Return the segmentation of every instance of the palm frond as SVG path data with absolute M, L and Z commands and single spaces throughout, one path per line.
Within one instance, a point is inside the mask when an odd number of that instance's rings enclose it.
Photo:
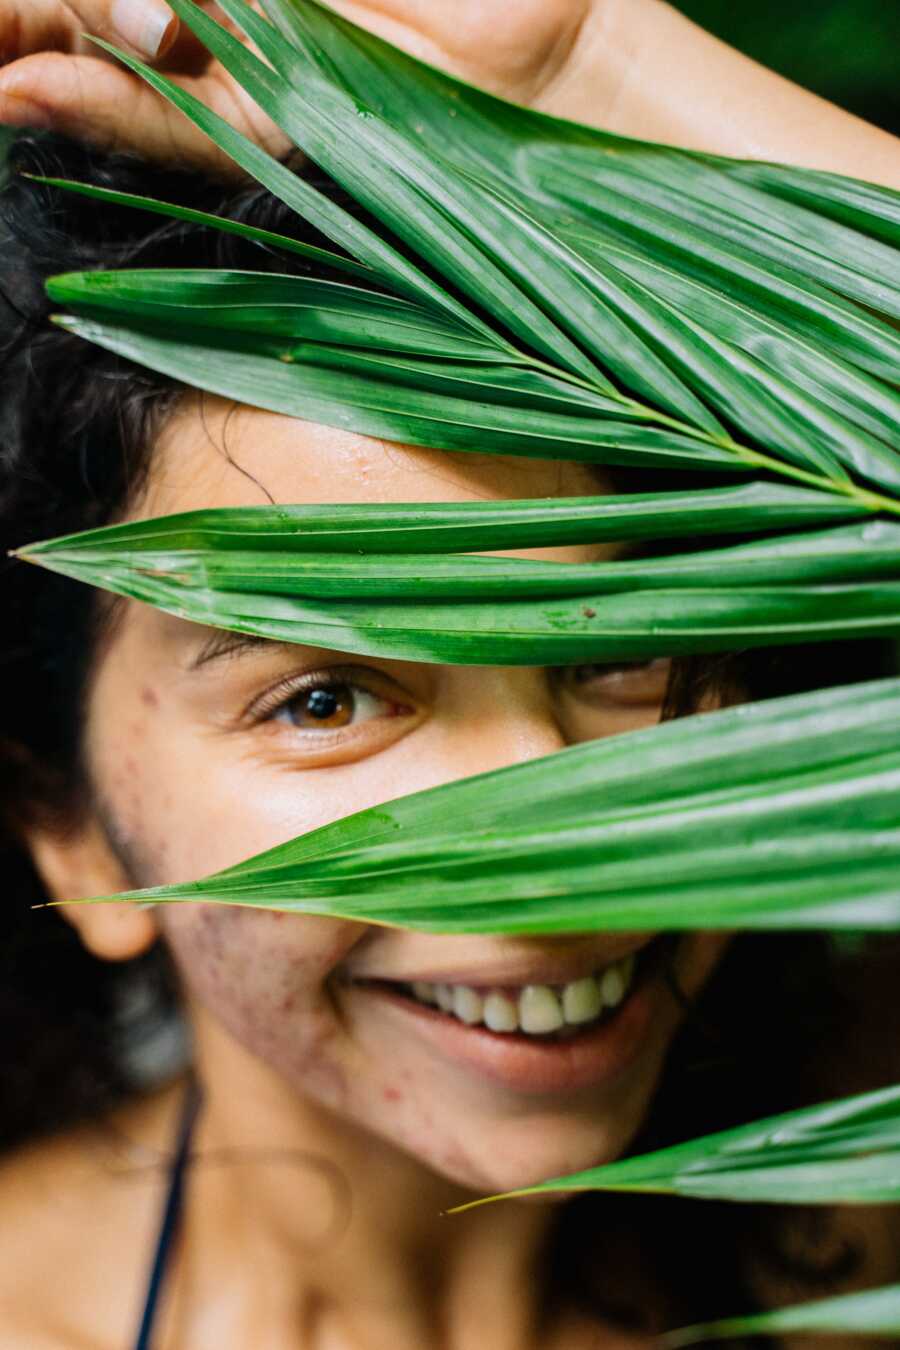
M 359 537 L 343 552 L 315 552 L 303 535 L 295 535 L 277 552 L 271 539 L 261 551 L 236 547 L 227 528 L 216 535 L 215 512 L 207 513 L 213 531 L 192 547 L 165 546 L 166 531 L 181 531 L 179 520 L 157 522 L 152 550 L 146 523 L 83 534 L 72 542 L 50 541 L 19 551 L 22 557 L 95 586 L 155 605 L 183 618 L 279 641 L 313 643 L 373 656 L 478 665 L 569 662 L 722 650 L 735 647 L 890 634 L 896 630 L 900 595 L 900 523 L 880 519 L 826 530 L 763 538 L 749 543 L 642 559 L 563 564 L 473 555 L 359 553 Z M 618 528 L 625 533 L 628 508 L 626 499 Z
M 28 546 L 19 552 L 35 562 L 64 553 L 121 548 L 124 556 L 139 549 L 233 549 L 383 553 L 423 553 L 425 543 L 432 554 L 583 543 L 775 532 L 790 526 L 817 527 L 869 517 L 865 507 L 848 499 L 773 482 L 757 481 L 739 486 L 589 497 L 459 502 L 368 503 L 208 509 L 93 529 Z
M 399 52 L 311 0 L 220 0 L 221 9 L 255 45 L 251 51 L 190 0 L 169 3 L 278 126 L 367 210 L 366 222 L 345 211 L 159 73 L 116 53 L 333 247 L 316 247 L 168 204 L 62 182 L 65 189 L 238 234 L 313 262 L 347 280 L 178 271 L 66 275 L 49 283 L 68 330 L 187 384 L 274 411 L 417 445 L 686 471 L 682 490 L 557 501 L 203 511 L 87 532 L 22 549 L 23 558 L 200 622 L 276 639 L 427 661 L 551 664 L 900 632 L 900 331 L 900 194 L 832 175 L 673 150 L 550 118 L 481 93 Z M 776 929 L 895 930 L 900 924 L 900 680 L 887 680 L 728 709 L 589 745 L 360 811 L 203 880 L 126 894 L 134 902 L 204 901 L 350 918 L 438 933 L 559 933 L 600 929 Z M 539 1189 L 611 1188 L 793 1203 L 898 1200 L 899 1088 L 887 1088 L 544 1183 Z M 900 1331 L 900 1293 L 893 1287 L 673 1333 L 669 1345 L 788 1330 Z M 577 566 L 478 556 L 478 550 L 695 537 L 711 546 Z M 736 476 L 735 486 L 697 487 L 698 469 Z
M 507 384 L 470 369 L 467 382 L 445 363 L 389 360 L 365 339 L 337 354 L 321 341 L 269 354 L 294 366 L 289 373 L 269 371 L 249 335 L 241 356 L 257 365 L 264 406 L 296 415 L 305 398 L 309 417 L 442 448 L 510 449 L 613 463 L 725 468 L 779 474 L 860 500 L 871 510 L 896 512 L 900 470 L 896 429 L 899 400 L 892 379 L 900 354 L 900 335 L 873 310 L 891 315 L 897 289 L 891 249 L 884 243 L 736 176 L 727 162 L 625 140 L 539 116 L 472 91 L 365 35 L 313 3 L 267 0 L 271 23 L 240 0 L 226 0 L 225 11 L 259 47 L 261 60 L 188 0 L 177 0 L 176 9 L 277 123 L 363 204 L 386 232 L 383 238 L 304 187 L 288 189 L 281 169 L 161 76 L 143 71 L 153 84 L 390 290 L 453 317 L 505 361 L 550 379 L 569 416 L 530 438 L 511 415 Z M 207 345 L 184 333 L 196 357 L 185 377 L 215 392 L 247 398 L 231 331 L 221 340 L 210 330 Z M 76 330 L 161 370 L 174 370 L 167 344 L 127 312 L 126 281 L 118 308 L 128 327 L 91 325 Z M 341 410 L 306 383 L 313 366 L 351 372 Z M 429 389 L 468 405 L 418 408 L 423 375 Z M 896 207 L 892 196 L 871 188 L 865 197 L 880 220 Z M 70 289 L 69 304 L 92 315 L 86 287 Z M 418 257 L 418 266 L 398 253 L 392 238 Z M 390 408 L 375 408 L 375 380 Z M 592 436 L 581 423 L 607 420 Z M 431 277 L 452 277 L 453 294 Z M 113 286 L 105 312 L 116 308 Z
M 334 822 L 204 880 L 123 894 L 119 899 L 160 902 L 205 901 L 349 918 L 437 933 L 545 933 L 648 929 L 892 929 L 900 925 L 900 681 L 887 680 L 731 708 L 558 752 L 543 758 L 404 797 Z
M 37 182 L 114 206 L 126 206 L 190 224 L 199 225 L 298 255 L 324 268 L 346 273 L 366 282 L 372 283 L 373 273 L 371 269 L 345 256 L 281 234 L 226 217 L 136 194 L 127 193 L 93 184 L 44 175 L 26 174 L 22 176 Z M 96 273 L 78 274 L 88 286 L 92 284 L 89 278 L 96 278 Z
M 772 1117 L 649 1153 L 551 1180 L 524 1189 L 458 1206 L 456 1212 L 516 1196 L 588 1190 L 663 1194 L 698 1199 L 790 1204 L 895 1203 L 900 1200 L 900 1087 L 895 1087 L 835 1100 Z
M 661 1345 L 667 1350 L 681 1350 L 685 1347 L 712 1341 L 757 1336 L 780 1336 L 793 1333 L 806 1334 L 822 1333 L 826 1335 L 848 1333 L 885 1338 L 900 1335 L 900 1285 L 894 1285 L 813 1301 L 776 1310 L 724 1319 L 670 1333 L 661 1339 Z

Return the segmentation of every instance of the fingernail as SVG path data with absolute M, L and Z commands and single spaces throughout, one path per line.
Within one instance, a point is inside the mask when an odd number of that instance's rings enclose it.
M 153 59 L 163 54 L 174 39 L 179 23 L 169 8 L 155 0 L 115 0 L 111 14 L 112 24 L 120 36 L 134 49 Z

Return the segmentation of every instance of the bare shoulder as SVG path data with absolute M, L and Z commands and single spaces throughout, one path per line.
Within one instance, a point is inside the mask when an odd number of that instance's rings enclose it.
M 0 1202 L 4 1258 L 0 1265 L 0 1350 L 28 1345 L 29 1350 L 120 1350 L 135 1327 L 167 1177 L 167 1149 L 178 1092 L 169 1091 L 128 1104 L 107 1119 L 19 1149 L 0 1161 Z

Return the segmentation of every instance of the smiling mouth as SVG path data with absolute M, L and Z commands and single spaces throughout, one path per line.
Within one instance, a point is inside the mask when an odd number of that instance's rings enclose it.
M 637 985 L 658 968 L 673 946 L 670 938 L 658 938 L 639 950 L 582 977 L 563 984 L 529 984 L 513 986 L 472 985 L 463 983 L 399 982 L 384 980 L 361 980 L 355 983 L 378 988 L 428 1009 L 458 1023 L 498 1035 L 538 1041 L 569 1040 L 612 1020 Z

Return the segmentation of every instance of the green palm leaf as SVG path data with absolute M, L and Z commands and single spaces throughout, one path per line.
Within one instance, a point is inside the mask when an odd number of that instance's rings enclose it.
M 855 1334 L 883 1337 L 900 1335 L 900 1285 L 893 1285 L 745 1316 L 723 1319 L 673 1332 L 662 1338 L 661 1344 L 668 1350 L 680 1350 L 685 1347 L 710 1341 L 760 1335 L 775 1336 L 793 1333 Z
M 900 192 L 877 187 L 861 181 L 826 172 L 813 173 L 783 165 L 749 162 L 730 168 L 735 176 L 779 197 L 809 207 L 820 218 L 824 216 L 842 223 L 891 245 L 895 248 L 900 244 Z
M 325 209 L 314 193 L 295 194 L 272 164 L 156 74 L 146 77 L 310 219 L 375 273 L 381 285 L 471 334 L 505 358 L 485 363 L 385 350 L 385 332 L 361 325 L 357 344 L 309 339 L 307 326 L 335 323 L 333 304 L 297 316 L 258 310 L 252 334 L 233 326 L 227 337 L 189 294 L 178 341 L 160 311 L 134 319 L 142 279 L 115 276 L 106 287 L 67 277 L 58 293 L 95 316 L 97 294 L 118 325 L 83 316 L 62 321 L 91 339 L 193 383 L 263 406 L 430 445 L 642 463 L 767 469 L 803 479 L 869 510 L 896 511 L 897 456 L 883 436 L 894 393 L 866 370 L 900 350 L 893 330 L 818 284 L 812 259 L 825 236 L 835 241 L 835 259 L 850 278 L 846 228 L 790 239 L 798 208 L 738 183 L 722 193 L 717 212 L 735 200 L 751 233 L 778 236 L 780 253 L 757 249 L 744 228 L 720 229 L 738 288 L 700 286 L 680 240 L 695 244 L 710 225 L 693 194 L 663 260 L 669 275 L 706 308 L 702 323 L 652 294 L 645 280 L 603 260 L 595 242 L 611 236 L 596 203 L 553 235 L 562 199 L 538 181 L 565 142 L 568 182 L 602 151 L 602 173 L 634 172 L 630 191 L 650 220 L 674 186 L 711 182 L 709 163 L 528 116 L 476 94 L 460 96 L 464 129 L 449 159 L 435 143 L 453 108 L 437 109 L 447 87 L 433 71 L 414 81 L 414 98 L 430 107 L 410 135 L 391 118 L 358 107 L 367 96 L 335 76 L 334 54 L 347 27 L 316 6 L 270 6 L 298 47 L 237 0 L 224 5 L 272 64 L 267 66 L 186 0 L 175 7 L 282 127 L 296 136 L 392 232 L 492 318 L 490 324 L 449 296 L 365 228 Z M 108 559 L 106 583 L 190 617 L 247 632 L 368 652 L 460 661 L 553 661 L 712 648 L 764 640 L 893 631 L 899 610 L 890 532 L 877 541 L 843 531 L 831 540 L 760 541 L 712 556 L 716 586 L 701 584 L 710 556 L 666 560 L 664 589 L 653 562 L 597 565 L 603 584 L 576 597 L 508 598 L 557 585 L 554 569 L 483 559 L 416 558 L 418 591 L 403 563 L 385 562 L 375 581 L 344 557 L 273 559 L 247 551 L 214 559 L 205 545 L 191 558 L 143 555 L 133 566 Z M 510 142 L 521 135 L 525 117 L 524 152 L 514 159 L 516 188 L 530 182 L 534 215 L 517 212 L 478 159 L 478 175 L 453 169 L 452 157 L 484 134 Z M 842 762 L 827 799 L 838 812 L 884 792 L 893 769 L 886 750 L 862 767 Z M 784 889 L 792 843 L 770 853 L 772 876 L 746 879 L 730 893 L 762 899 L 754 922 L 788 922 Z M 895 846 L 876 829 L 878 844 L 852 879 L 845 868 L 846 898 L 878 896 L 879 919 Z M 799 358 L 802 380 L 774 377 L 750 354 L 762 331 L 765 342 Z M 820 921 L 821 877 L 809 858 L 807 874 L 790 873 L 803 921 Z M 726 848 L 691 877 L 698 913 L 734 863 Z M 713 403 L 779 454 L 770 455 L 720 433 L 703 410 Z M 57 548 L 40 561 L 97 579 L 98 560 Z M 836 828 L 816 856 L 829 866 L 852 855 L 854 838 Z M 860 247 L 855 257 L 866 287 L 876 285 L 884 259 L 877 248 Z M 650 231 L 640 248 L 629 238 L 627 259 L 660 268 L 659 241 Z M 805 324 L 829 333 L 830 356 L 811 357 Z M 648 904 L 650 867 L 632 858 L 617 861 L 622 888 L 636 862 Z M 825 370 L 824 394 L 841 388 L 848 416 L 832 411 L 815 375 Z M 892 493 L 879 496 L 848 480 L 842 464 Z M 328 42 L 303 40 L 303 23 L 330 27 Z M 594 252 L 571 245 L 590 217 Z M 584 354 L 589 348 L 623 382 L 620 389 Z M 589 584 L 593 569 L 583 569 L 561 584 L 573 589 Z M 747 585 L 755 567 L 768 568 L 767 586 Z M 345 598 L 352 586 L 378 601 L 364 605 Z M 524 841 L 513 832 L 500 852 L 516 855 Z M 573 840 L 560 835 L 555 860 L 572 853 Z M 390 73 L 389 48 L 369 46 Z M 856 568 L 879 585 L 853 585 Z M 589 601 L 603 595 L 602 617 Z
M 322 343 L 449 358 L 454 361 L 513 362 L 512 355 L 477 337 L 461 325 L 414 302 L 346 284 L 284 274 L 193 269 L 148 269 L 69 274 L 52 278 L 47 287 L 50 298 L 62 304 L 77 305 L 84 313 L 129 315 L 134 322 L 171 331 L 187 318 L 192 330 L 271 337 L 273 354 L 283 359 L 295 350 L 293 343 Z
M 739 484 L 566 501 L 204 511 L 88 532 L 21 551 L 28 560 L 201 622 L 265 637 L 420 660 L 547 664 L 896 632 L 900 626 L 900 525 L 900 412 L 900 308 L 900 194 L 826 174 L 718 159 L 633 141 L 514 107 L 424 66 L 309 0 L 262 0 L 263 18 L 240 0 L 219 3 L 261 54 L 250 51 L 188 0 L 169 3 L 281 128 L 367 210 L 371 224 L 340 208 L 159 73 L 117 54 L 340 252 L 178 208 L 72 183 L 68 189 L 238 234 L 348 277 L 347 283 L 242 273 L 128 272 L 55 278 L 49 288 L 70 331 L 190 385 L 293 416 L 425 446 L 742 475 Z M 598 929 L 776 928 L 897 929 L 900 913 L 900 679 L 739 707 L 593 744 L 364 810 L 201 881 L 129 893 L 130 901 L 206 901 L 367 920 L 433 932 L 557 933 Z M 900 1088 L 888 1088 L 547 1182 L 537 1189 L 611 1188 L 782 1202 L 897 1201 Z M 897 1288 L 675 1332 L 670 1345 L 767 1330 L 900 1330 Z M 729 546 L 566 566 L 474 554 L 506 547 L 738 535 Z
M 857 271 L 852 258 L 843 266 L 832 266 L 823 241 L 813 250 L 795 244 L 798 211 L 758 193 L 746 193 L 742 202 L 730 202 L 728 175 L 710 171 L 705 192 L 715 191 L 712 206 L 692 194 L 702 190 L 696 180 L 703 167 L 686 155 L 671 166 L 663 155 L 644 178 L 641 160 L 598 164 L 594 148 L 573 149 L 559 157 L 547 146 L 533 153 L 530 165 L 537 188 L 568 212 L 614 240 L 641 245 L 651 257 L 676 256 L 690 275 L 721 285 L 767 313 L 789 315 L 808 329 L 810 308 L 821 325 L 820 339 L 859 365 L 888 377 L 896 360 L 896 337 L 884 323 L 864 317 L 850 301 L 855 299 L 896 318 L 898 298 L 896 273 L 890 269 L 891 250 L 865 239 L 858 245 L 864 260 L 867 245 L 881 250 L 872 271 Z M 846 257 L 855 233 L 838 226 L 826 231 L 814 215 L 808 217 L 820 235 L 824 232 L 838 253 Z M 839 231 L 843 237 L 843 250 L 833 236 Z
M 458 1206 L 457 1212 L 514 1196 L 587 1190 L 666 1194 L 698 1199 L 801 1204 L 894 1203 L 900 1200 L 900 1087 L 892 1087 L 789 1112 L 643 1155 L 618 1161 L 512 1192 Z
M 528 402 L 528 390 L 506 381 L 502 401 L 484 397 L 502 378 L 503 367 L 491 363 L 488 378 L 478 379 L 469 366 L 448 372 L 427 367 L 438 389 L 429 388 L 419 360 L 410 368 L 397 356 L 385 367 L 385 358 L 373 369 L 355 370 L 352 353 L 331 366 L 323 363 L 324 348 L 315 348 L 313 362 L 279 344 L 275 352 L 270 339 L 249 335 L 231 348 L 207 328 L 192 333 L 185 322 L 176 332 L 106 324 L 90 318 L 66 315 L 56 320 L 64 327 L 103 347 L 198 388 L 276 412 L 387 439 L 469 452 L 500 453 L 630 465 L 737 471 L 748 468 L 728 450 L 677 432 L 646 425 L 625 406 L 609 417 L 601 395 L 592 393 L 578 416 L 542 408 L 539 396 Z M 791 476 L 818 486 L 831 487 L 829 481 L 797 469 Z M 391 374 L 415 376 L 415 385 L 389 378 Z M 872 500 L 871 494 L 846 493 L 864 503 Z M 551 383 L 542 387 L 559 399 L 560 391 Z M 468 396 L 458 396 L 461 381 Z
M 21 551 L 20 556 L 116 593 L 147 602 L 185 618 L 275 640 L 312 643 L 367 655 L 469 664 L 562 663 L 828 638 L 888 634 L 900 630 L 900 524 L 885 520 L 669 556 L 574 565 L 472 555 L 359 553 L 358 538 L 348 552 L 313 552 L 302 536 L 300 549 L 235 548 L 229 536 L 207 534 L 197 547 L 164 546 L 166 532 L 183 529 L 177 519 L 85 533 L 72 542 L 50 541 Z M 130 551 L 131 536 L 141 543 Z
M 277 551 L 353 551 L 367 553 L 422 553 L 425 543 L 432 554 L 566 544 L 768 532 L 794 526 L 813 527 L 866 517 L 868 513 L 859 503 L 802 488 L 760 481 L 731 487 L 588 497 L 464 502 L 376 503 L 207 509 L 95 529 L 28 546 L 19 552 L 35 562 L 97 549 L 122 548 L 124 555 L 143 548 Z
M 390 244 L 232 127 L 227 121 L 179 86 L 132 57 L 98 38 L 92 38 L 94 42 L 140 74 L 149 84 L 181 110 L 248 174 L 328 237 L 338 242 L 381 281 L 399 294 L 432 302 L 436 310 L 446 312 L 468 324 L 476 331 L 489 334 L 491 330 L 456 302 Z
M 889 680 L 734 708 L 558 752 L 548 757 L 405 797 L 332 823 L 205 880 L 126 894 L 130 900 L 219 902 L 349 918 L 434 932 L 554 933 L 600 929 L 789 928 L 891 929 L 900 924 L 900 830 L 896 808 L 900 782 L 900 681 Z
M 900 194 L 829 174 L 753 162 L 745 164 L 694 152 L 675 151 L 567 122 L 501 101 L 415 59 L 309 0 L 265 0 L 264 9 L 311 64 L 339 79 L 352 94 L 397 127 L 414 127 L 418 138 L 469 171 L 475 166 L 492 181 L 500 176 L 519 193 L 525 191 L 549 205 L 560 200 L 543 176 L 559 166 L 564 190 L 570 169 L 581 169 L 589 184 L 600 185 L 606 172 L 622 173 L 624 194 L 659 194 L 645 204 L 657 207 L 669 223 L 695 221 L 703 233 L 692 263 L 703 267 L 711 246 L 722 238 L 722 227 L 742 233 L 743 249 L 732 248 L 732 261 L 720 276 L 727 283 L 739 257 L 777 260 L 814 282 L 821 281 L 825 266 L 842 269 L 834 289 L 841 293 L 857 279 L 865 288 L 871 308 L 881 309 L 885 292 L 898 299 L 896 260 L 892 250 L 872 245 L 871 234 L 895 244 L 900 236 Z M 581 196 L 568 207 L 585 213 L 596 226 L 621 206 L 615 194 L 596 193 L 589 204 Z M 778 288 L 761 271 L 757 279 L 774 305 L 781 304 Z M 782 210 L 787 201 L 813 204 L 814 211 Z M 651 237 L 654 228 L 638 214 L 634 227 Z M 849 325 L 860 315 L 849 306 L 838 306 Z M 862 329 L 858 329 L 850 353 L 858 358 Z M 830 217 L 856 227 L 833 229 Z M 749 194 L 741 190 L 744 182 L 762 190 Z M 721 213 L 723 198 L 738 209 Z M 659 241 L 667 237 L 664 219 L 660 219 Z M 826 288 L 817 285 L 819 298 L 828 301 Z
M 649 1153 L 460 1206 L 452 1214 L 514 1196 L 585 1191 L 652 1193 L 708 1200 L 789 1204 L 892 1204 L 900 1200 L 900 1087 L 893 1087 L 794 1111 Z M 672 1350 L 706 1341 L 753 1335 L 814 1332 L 884 1335 L 900 1331 L 900 1285 L 724 1320 L 669 1333 L 661 1342 Z
M 340 254 L 314 246 L 284 235 L 214 214 L 139 195 L 126 193 L 92 184 L 42 175 L 25 174 L 25 178 L 112 205 L 135 208 L 187 223 L 200 225 L 298 255 L 322 267 L 346 273 L 371 284 L 374 275 L 371 269 Z M 96 278 L 97 273 L 80 274 L 84 278 Z
M 895 450 L 900 449 L 900 395 L 892 385 L 873 378 L 850 363 L 825 350 L 810 336 L 793 331 L 787 323 L 750 310 L 724 293 L 667 266 L 620 247 L 603 244 L 603 253 L 628 275 L 635 278 L 680 311 L 756 359 L 765 370 L 787 378 L 802 392 L 820 401 L 826 399 L 830 408 L 889 444 Z M 599 247 L 590 236 L 582 232 L 579 245 L 590 250 Z
M 80 536 L 72 550 L 51 542 L 21 550 L 19 556 L 103 588 L 188 612 L 195 604 L 198 617 L 211 612 L 221 597 L 236 592 L 257 597 L 262 618 L 263 597 L 277 595 L 343 600 L 364 597 L 391 602 L 399 600 L 495 601 L 585 596 L 594 599 L 618 593 L 664 588 L 688 591 L 715 587 L 723 594 L 736 587 L 735 610 L 744 611 L 747 587 L 806 584 L 812 598 L 830 597 L 829 630 L 838 629 L 840 609 L 834 588 L 823 593 L 822 584 L 841 585 L 843 598 L 872 596 L 872 588 L 848 587 L 847 582 L 895 577 L 900 571 L 900 523 L 876 521 L 827 531 L 777 537 L 731 547 L 645 559 L 568 564 L 474 555 L 317 552 L 306 544 L 298 551 L 277 552 L 269 541 L 261 552 L 228 546 L 218 553 L 208 538 L 199 548 L 148 547 L 146 537 L 132 554 L 124 529 L 115 545 L 91 540 L 92 531 Z M 686 626 L 691 619 L 692 596 L 681 598 Z M 372 610 L 378 620 L 389 624 L 393 609 Z M 537 642 L 540 611 L 531 611 Z M 156 525 L 160 544 L 165 535 L 166 521 Z M 795 601 L 797 625 L 802 623 L 803 606 Z M 140 594 L 145 580 L 154 588 Z M 137 526 L 138 537 L 146 534 L 146 526 Z M 888 610 L 889 626 L 897 618 Z
M 542 452 L 658 466 L 661 425 L 671 427 L 670 463 L 688 467 L 730 458 L 739 467 L 769 468 L 857 496 L 841 465 L 891 494 L 865 499 L 873 509 L 894 510 L 900 459 L 885 439 L 897 398 L 890 385 L 867 376 L 859 352 L 878 349 L 882 370 L 895 368 L 900 342 L 893 330 L 818 284 L 810 259 L 821 244 L 816 215 L 728 177 L 724 170 L 698 158 L 611 138 L 524 113 L 450 83 L 449 91 L 466 110 L 453 156 L 493 125 L 496 140 L 523 136 L 527 153 L 506 157 L 492 184 L 445 159 L 435 137 L 447 121 L 447 81 L 435 72 L 418 72 L 415 99 L 422 118 L 405 131 L 384 114 L 384 86 L 394 54 L 376 42 L 352 68 L 372 74 L 372 50 L 382 71 L 369 96 L 382 115 L 359 113 L 357 88 L 349 98 L 333 77 L 336 39 L 346 54 L 368 43 L 317 6 L 269 5 L 293 44 L 240 0 L 227 0 L 227 11 L 273 63 L 268 67 L 187 0 L 178 0 L 179 12 L 284 128 L 298 139 L 393 232 L 493 316 L 495 330 L 416 274 L 415 292 L 424 303 L 439 305 L 515 361 L 554 362 L 556 379 L 571 383 L 570 404 L 596 419 L 598 393 L 623 406 L 594 451 L 568 449 L 589 439 L 577 424 L 543 439 Z M 706 306 L 704 322 L 661 296 L 635 274 L 635 264 L 663 266 L 686 286 L 694 276 L 698 243 L 640 246 L 629 274 L 599 248 L 611 235 L 592 205 L 588 248 L 581 241 L 587 216 L 558 229 L 559 197 L 541 188 L 535 170 L 562 145 L 569 184 L 586 155 L 597 173 L 631 174 L 631 192 L 664 194 L 692 185 L 694 208 L 717 174 L 721 193 L 715 210 L 733 216 L 732 225 L 781 239 L 794 261 L 792 272 L 773 277 L 771 258 L 728 262 L 728 277 L 747 266 L 759 273 L 755 283 L 793 297 L 792 323 L 776 322 L 763 306 L 738 304 L 720 277 L 719 292 L 692 284 Z M 350 382 L 343 402 L 361 404 L 351 424 L 327 399 L 312 400 L 310 414 L 368 431 L 458 449 L 462 409 L 441 409 L 422 417 L 417 406 L 419 364 L 305 345 L 301 351 L 281 354 L 299 363 L 337 366 L 391 385 L 390 430 L 367 382 Z M 308 192 L 300 210 L 351 252 L 372 267 L 373 239 L 357 221 L 350 232 Z M 172 86 L 154 74 L 151 81 L 253 169 L 260 170 L 259 156 Z M 471 400 L 507 398 L 510 391 L 469 371 L 470 388 L 459 390 L 459 373 L 431 366 L 425 374 L 430 386 Z M 855 362 L 836 354 L 819 358 L 820 384 L 805 327 L 812 322 L 818 338 L 847 323 Z M 268 372 L 268 406 L 293 413 L 308 390 L 296 370 L 286 379 Z M 854 272 L 888 295 L 883 245 L 862 238 Z M 221 351 L 205 387 L 246 398 L 241 380 Z M 167 352 L 144 334 L 131 334 L 133 355 L 168 370 Z M 383 284 L 411 293 L 392 253 L 378 273 Z M 757 445 L 736 444 L 711 415 L 715 411 L 741 426 Z M 792 355 L 800 378 L 779 373 L 771 356 L 773 323 L 781 357 Z M 126 351 L 129 339 L 94 328 L 79 330 Z M 621 418 L 634 419 L 649 436 L 617 435 Z M 573 337 L 606 367 L 619 386 L 572 347 Z M 803 248 L 793 245 L 798 211 L 808 218 Z M 535 215 L 521 210 L 529 182 Z M 771 359 L 762 364 L 751 349 L 761 344 Z M 640 200 L 643 221 L 659 208 Z M 835 224 L 846 247 L 854 232 Z M 188 376 L 202 382 L 202 358 Z M 324 54 L 322 28 L 330 29 L 330 49 Z M 264 164 L 263 180 L 272 183 L 273 164 Z M 525 345 L 515 353 L 504 332 Z M 516 187 L 516 207 L 503 191 Z M 493 436 L 480 448 L 498 449 Z
M 359 115 L 358 105 L 339 89 L 313 72 L 302 88 L 289 84 L 195 5 L 175 0 L 175 11 L 272 118 L 303 148 L 404 241 L 415 247 L 425 262 L 456 278 L 464 290 L 514 332 L 563 368 L 602 383 L 602 377 L 548 314 L 543 312 L 476 242 L 486 230 L 496 229 L 497 218 L 483 192 L 463 193 L 426 154 L 411 152 L 410 142 L 383 123 Z M 227 0 L 222 9 L 269 53 L 277 31 L 240 0 L 236 5 Z M 573 278 L 554 268 L 566 291 L 573 289 Z M 462 210 L 462 222 L 446 214 Z

